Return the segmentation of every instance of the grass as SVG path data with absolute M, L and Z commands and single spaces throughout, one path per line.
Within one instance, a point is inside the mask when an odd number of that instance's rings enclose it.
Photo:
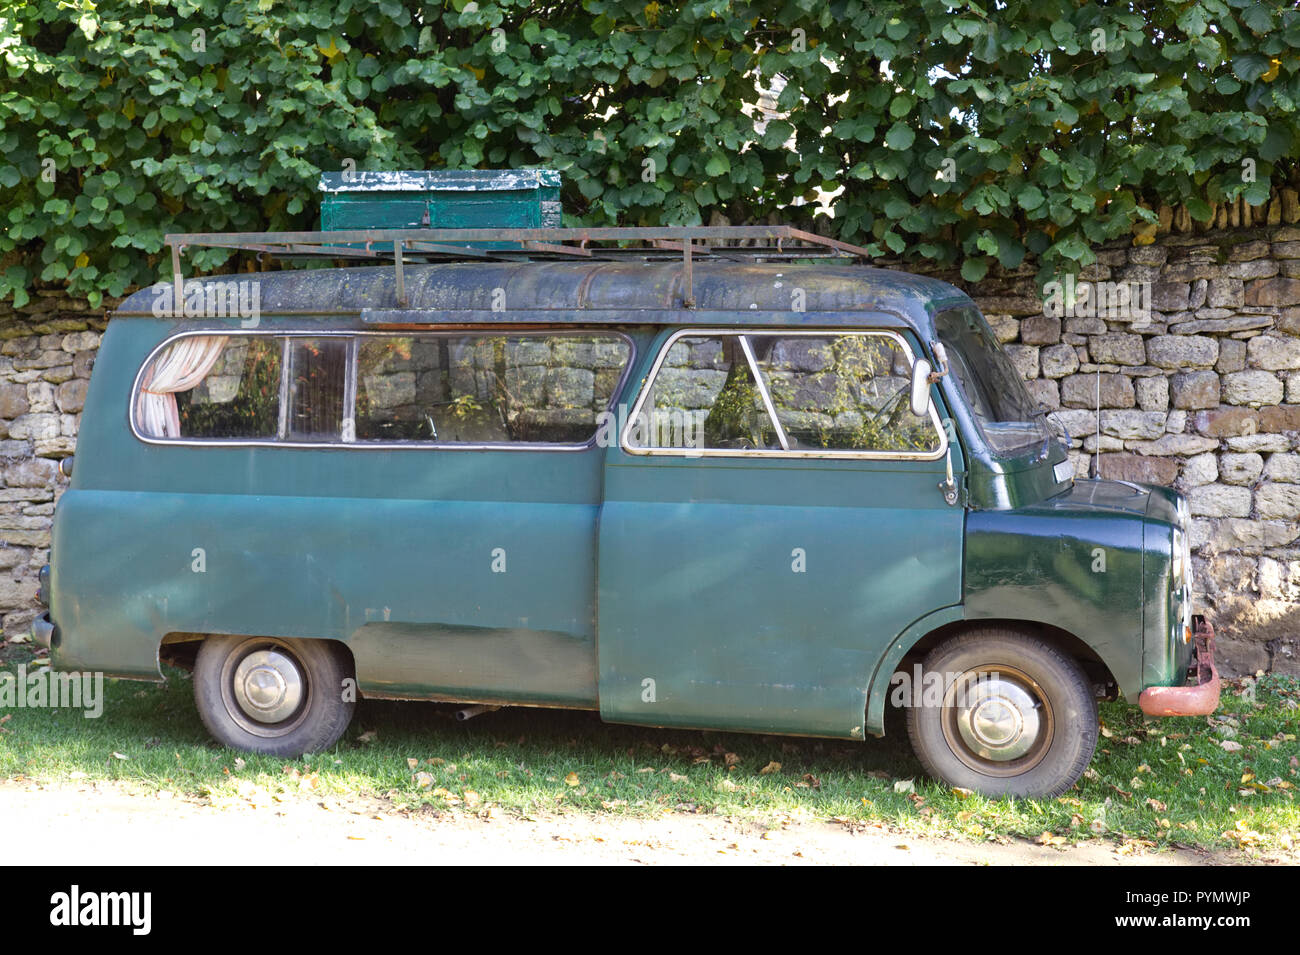
M 916 833 L 984 840 L 1020 836 L 1056 846 L 1097 838 L 1118 843 L 1121 851 L 1181 846 L 1292 851 L 1300 846 L 1299 766 L 1300 680 L 1274 674 L 1228 686 L 1215 717 L 1147 720 L 1136 707 L 1121 703 L 1102 704 L 1103 737 L 1085 778 L 1070 792 L 1056 799 L 991 800 L 927 780 L 910 751 L 901 718 L 894 719 L 885 738 L 863 743 L 604 725 L 595 713 L 509 708 L 458 724 L 447 705 L 362 701 L 347 735 L 332 751 L 292 761 L 230 751 L 213 744 L 195 713 L 188 673 L 170 669 L 166 686 L 109 680 L 103 716 L 87 720 L 79 710 L 11 709 L 0 711 L 0 778 L 43 781 L 113 780 L 220 801 L 271 801 L 289 794 L 377 796 L 398 808 L 527 816 L 567 812 L 652 816 L 678 812 L 723 814 L 773 826 L 804 820 L 835 820 L 847 825 L 885 825 Z M 9 645 L 0 650 L 0 668 L 33 663 L 31 649 Z

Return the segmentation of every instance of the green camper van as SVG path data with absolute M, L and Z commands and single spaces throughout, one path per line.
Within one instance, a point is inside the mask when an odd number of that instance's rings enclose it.
M 1097 700 L 1122 696 L 1153 715 L 1208 714 L 1219 701 L 1211 627 L 1194 613 L 1186 504 L 1168 488 L 1080 478 L 971 298 L 942 281 L 862 265 L 863 250 L 787 227 L 574 229 L 524 222 L 497 229 L 433 221 L 430 204 L 394 229 L 344 226 L 314 233 L 169 236 L 176 276 L 125 300 L 103 337 L 40 591 L 49 611 L 34 626 L 56 667 L 158 682 L 163 661 L 193 668 L 197 708 L 215 739 L 234 748 L 289 756 L 331 748 L 347 729 L 356 697 L 595 709 L 609 722 L 849 739 L 883 735 L 887 708 L 902 707 L 916 753 L 928 772 L 950 784 L 998 795 L 1048 796 L 1070 788 L 1088 765 L 1098 736 Z M 238 247 L 327 265 L 185 280 L 183 250 Z

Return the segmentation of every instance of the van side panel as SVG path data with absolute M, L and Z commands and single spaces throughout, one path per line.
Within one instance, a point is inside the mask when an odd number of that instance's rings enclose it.
M 602 461 L 601 449 L 570 451 L 228 447 L 145 444 L 130 432 L 126 406 L 136 371 L 171 325 L 135 318 L 112 323 L 102 344 L 87 404 L 73 482 L 58 508 L 52 563 L 52 618 L 61 631 L 56 666 L 157 679 L 159 642 L 170 632 L 237 633 L 340 640 L 352 650 L 361 691 L 378 696 L 512 701 L 577 706 L 596 705 L 594 613 L 595 539 Z

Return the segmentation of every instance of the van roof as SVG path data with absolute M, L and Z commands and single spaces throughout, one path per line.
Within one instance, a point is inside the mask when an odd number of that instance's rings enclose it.
M 971 303 L 958 288 L 934 278 L 860 265 L 701 261 L 693 265 L 693 307 L 685 306 L 683 266 L 678 262 L 623 259 L 614 261 L 490 261 L 404 266 L 405 305 L 399 305 L 396 270 L 383 266 L 291 270 L 186 279 L 185 300 L 197 302 L 200 287 L 207 293 L 208 310 L 196 317 L 225 317 L 211 306 L 242 292 L 245 302 L 255 296 L 261 317 L 353 315 L 374 326 L 477 323 L 519 324 L 523 323 L 857 325 L 865 321 L 930 332 L 932 312 L 939 306 Z M 138 291 L 121 303 L 116 315 L 171 315 L 171 284 L 162 283 Z

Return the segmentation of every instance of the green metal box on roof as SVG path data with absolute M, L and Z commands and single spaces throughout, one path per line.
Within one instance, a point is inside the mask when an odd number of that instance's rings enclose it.
M 321 231 L 420 228 L 486 228 L 519 229 L 561 227 L 560 178 L 558 171 L 543 169 L 510 170 L 360 171 L 321 174 Z

